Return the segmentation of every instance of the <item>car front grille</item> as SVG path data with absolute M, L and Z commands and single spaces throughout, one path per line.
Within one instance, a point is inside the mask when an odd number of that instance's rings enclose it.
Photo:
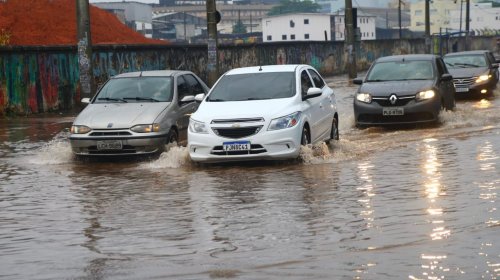
M 118 154 L 116 155 L 123 154 L 133 154 L 137 153 L 136 149 L 132 146 L 128 145 L 123 145 L 122 149 L 118 150 L 99 150 L 98 151 L 97 146 L 92 146 L 88 147 L 88 152 L 90 155 L 109 154 Z
M 126 131 L 92 131 L 94 132 L 90 133 L 90 136 L 102 137 L 113 136 L 127 136 L 132 135 L 130 132 Z
M 216 119 L 211 121 L 212 124 L 229 123 L 239 123 L 258 122 L 264 122 L 264 119 L 262 118 L 241 118 L 237 119 Z
M 256 154 L 265 153 L 267 150 L 262 146 L 258 144 L 252 144 L 250 150 L 246 151 L 225 151 L 223 150 L 223 146 L 216 146 L 212 149 L 211 154 L 216 155 L 239 155 Z
M 470 85 L 474 84 L 474 83 L 477 78 L 478 77 L 468 77 L 464 78 L 457 78 L 453 79 L 453 84 L 454 82 L 455 87 L 467 87 Z
M 385 107 L 396 106 L 403 106 L 407 104 L 415 98 L 414 96 L 406 96 L 402 97 L 398 97 L 398 98 L 394 104 L 391 103 L 388 97 L 387 98 L 375 97 L 374 96 L 373 101 L 377 103 L 381 106 Z
M 216 128 L 212 128 L 212 129 L 217 135 L 222 137 L 235 139 L 247 137 L 255 134 L 259 132 L 262 127 L 263 126 L 250 126 L 248 127 L 240 127 Z
M 358 121 L 364 123 L 378 124 L 389 123 L 407 123 L 418 122 L 433 121 L 434 117 L 432 113 L 428 112 L 419 112 L 415 113 L 409 113 L 404 115 L 394 116 L 384 116 L 380 114 L 360 114 L 358 117 Z

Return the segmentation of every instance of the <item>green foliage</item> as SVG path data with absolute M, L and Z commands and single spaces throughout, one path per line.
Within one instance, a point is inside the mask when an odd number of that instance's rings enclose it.
M 302 1 L 298 0 L 281 0 L 279 5 L 272 8 L 268 13 L 269 16 L 276 15 L 294 13 L 316 13 L 321 8 L 320 5 L 309 0 Z
M 234 26 L 233 24 L 233 34 L 238 34 L 247 33 L 247 31 L 246 27 L 240 19 Z

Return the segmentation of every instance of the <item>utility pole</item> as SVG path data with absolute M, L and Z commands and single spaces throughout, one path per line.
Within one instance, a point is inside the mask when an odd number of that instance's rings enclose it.
M 352 0 L 345 0 L 345 44 L 347 52 L 347 65 L 348 75 L 349 79 L 355 79 L 357 74 L 356 71 L 356 61 L 354 41 L 354 35 L 353 17 Z
M 428 48 L 429 53 L 432 53 L 431 48 L 430 28 L 430 0 L 425 0 L 425 42 Z
M 399 39 L 402 39 L 402 29 L 401 12 L 401 0 L 398 0 L 398 15 L 399 31 Z
M 466 0 L 466 10 L 465 21 L 466 19 L 465 30 L 466 34 L 465 35 L 465 50 L 469 50 L 469 41 L 470 23 L 470 0 Z
M 76 13 L 77 25 L 78 55 L 79 75 L 81 94 L 81 98 L 89 98 L 93 96 L 95 89 L 93 78 L 92 44 L 91 42 L 90 23 L 89 3 L 88 0 L 76 0 Z
M 218 66 L 217 44 L 217 13 L 215 0 L 206 0 L 207 17 L 208 47 L 208 62 L 207 66 L 208 74 L 208 83 L 210 87 L 215 83 L 219 76 Z

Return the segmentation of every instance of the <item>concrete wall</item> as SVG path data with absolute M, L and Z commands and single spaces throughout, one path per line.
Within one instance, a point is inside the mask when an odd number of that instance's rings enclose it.
M 79 105 L 80 95 L 79 74 L 76 47 L 5 47 L 0 49 L 0 116 L 11 114 L 15 115 L 70 110 Z M 172 69 L 187 69 L 193 71 L 206 81 L 207 75 L 207 46 L 119 46 L 98 46 L 93 48 L 94 78 L 96 84 L 102 84 L 110 77 L 119 73 L 143 70 Z M 275 64 L 292 64 L 299 63 L 310 64 L 326 76 L 345 73 L 346 55 L 343 42 L 289 42 L 287 43 L 272 43 L 238 46 L 220 46 L 219 53 L 220 73 L 238 67 Z M 365 70 L 378 57 L 396 54 L 425 52 L 425 42 L 421 39 L 413 40 L 388 40 L 366 41 L 360 42 L 357 51 L 357 65 L 359 70 Z M 495 37 L 490 37 L 475 38 L 471 43 L 471 49 L 495 49 Z

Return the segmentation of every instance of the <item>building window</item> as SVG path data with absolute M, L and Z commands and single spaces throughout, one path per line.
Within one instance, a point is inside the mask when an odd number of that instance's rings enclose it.
M 306 39 L 309 39 L 309 34 L 304 34 L 304 38 Z
M 304 19 L 304 24 L 309 24 L 309 19 Z
M 295 40 L 295 34 L 291 34 L 290 38 L 291 40 Z
M 282 40 L 287 40 L 287 35 L 282 35 Z
M 290 27 L 293 28 L 294 28 L 295 24 L 293 20 L 290 20 Z
M 268 35 L 267 38 L 268 41 L 272 41 L 272 36 L 270 35 Z

